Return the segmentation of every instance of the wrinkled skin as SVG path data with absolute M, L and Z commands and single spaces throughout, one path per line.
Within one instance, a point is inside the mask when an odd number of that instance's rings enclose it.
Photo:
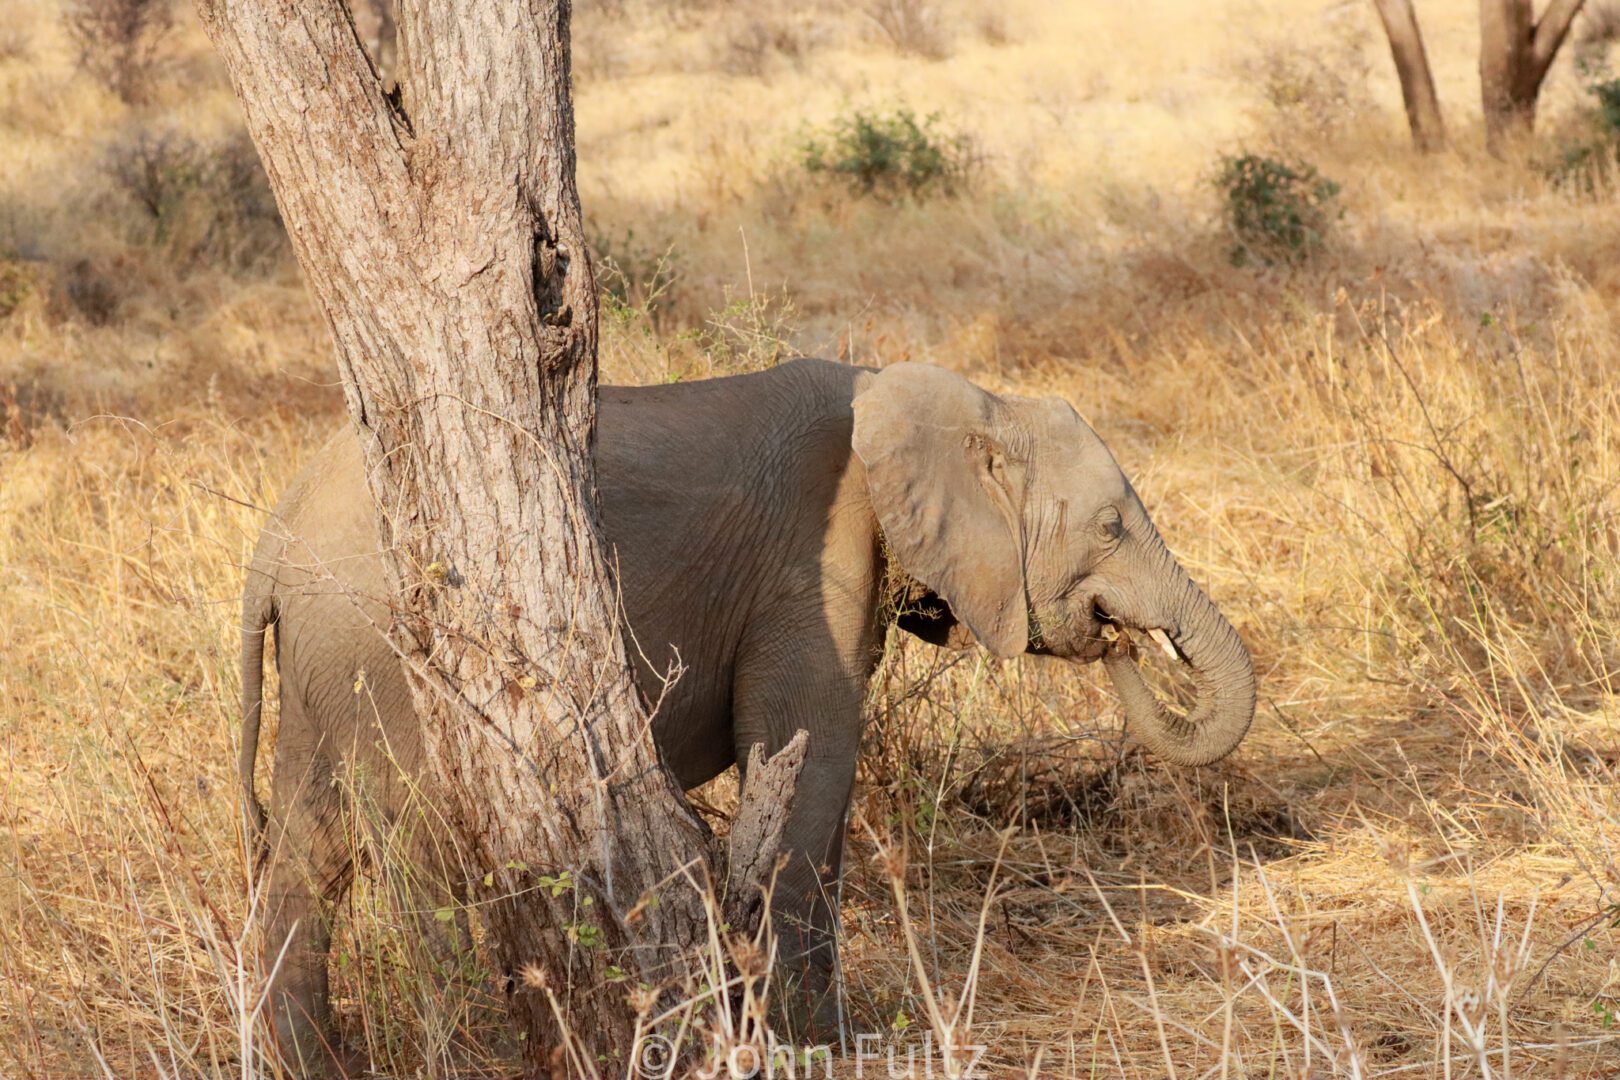
M 603 526 L 617 554 L 640 686 L 659 705 L 652 728 L 665 763 L 688 789 L 743 761 L 755 742 L 773 753 L 803 727 L 811 738 L 784 844 L 789 855 L 772 900 L 784 979 L 780 1022 L 795 1035 L 827 1037 L 835 1028 L 836 893 L 865 692 L 893 606 L 883 601 L 891 570 L 921 584 L 924 594 L 899 614 L 900 626 L 938 645 L 980 644 L 1003 658 L 1025 652 L 1106 664 L 1137 739 L 1173 763 L 1205 764 L 1233 750 L 1249 726 L 1254 700 L 1252 665 L 1235 632 L 1172 558 L 1107 448 L 1066 402 L 993 396 L 944 369 L 902 363 L 879 373 L 808 359 L 752 375 L 661 387 L 601 389 L 596 460 Z M 281 716 L 267 821 L 268 948 L 289 944 L 273 992 L 273 1018 L 285 1053 L 318 1066 L 328 1044 L 327 912 L 352 879 L 348 791 L 363 790 L 369 822 L 395 823 L 424 773 L 419 735 L 403 673 L 384 640 L 388 592 L 356 439 L 343 430 L 308 465 L 271 518 L 248 575 L 244 617 L 244 780 L 251 790 L 257 739 L 263 634 L 273 626 L 281 684 Z M 1163 709 L 1143 683 L 1125 639 L 1106 641 L 1106 621 L 1130 631 L 1162 631 L 1194 673 L 1200 698 L 1185 719 Z M 414 859 L 440 869 L 450 891 L 470 876 L 431 843 L 414 840 Z M 414 836 L 444 836 L 436 820 Z

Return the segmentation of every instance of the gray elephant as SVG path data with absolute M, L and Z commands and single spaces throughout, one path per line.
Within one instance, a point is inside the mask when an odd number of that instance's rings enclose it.
M 996 396 L 941 368 L 905 363 L 874 372 L 826 361 L 798 360 L 755 374 L 666 386 L 601 389 L 595 457 L 605 535 L 616 550 L 640 687 L 660 703 L 652 728 L 664 762 L 688 789 L 743 761 L 755 742 L 774 753 L 801 728 L 809 732 L 808 756 L 784 841 L 788 854 L 771 906 L 790 992 L 783 1012 L 824 1033 L 834 1016 L 837 884 L 866 691 L 889 620 L 937 645 L 978 643 L 1000 658 L 1026 653 L 1105 663 L 1137 740 L 1166 760 L 1191 767 L 1215 761 L 1236 747 L 1251 723 L 1256 692 L 1250 657 L 1235 631 L 1174 560 L 1105 444 L 1065 401 Z M 344 430 L 319 452 L 283 499 L 257 546 L 244 597 L 242 778 L 251 802 L 261 700 L 263 634 L 275 628 L 282 713 L 266 832 L 269 948 L 286 948 L 272 989 L 274 1022 L 285 1051 L 312 1061 L 326 1044 L 328 932 L 325 913 L 352 878 L 344 778 L 365 773 L 367 796 L 386 819 L 406 800 L 424 763 L 403 669 L 387 645 L 388 590 L 357 440 Z M 1126 637 L 1104 638 L 1105 624 L 1153 635 L 1192 669 L 1199 697 L 1185 718 L 1166 711 L 1143 682 Z M 906 582 L 908 603 L 892 603 L 896 580 Z M 667 689 L 662 678 L 677 660 L 683 672 Z

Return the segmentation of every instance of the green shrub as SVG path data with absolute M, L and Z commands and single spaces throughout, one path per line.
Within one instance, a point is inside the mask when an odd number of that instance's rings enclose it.
M 1256 154 L 1224 157 L 1214 183 L 1220 195 L 1226 225 L 1236 243 L 1230 254 L 1235 265 L 1258 261 L 1264 265 L 1297 264 L 1323 247 L 1331 225 L 1342 215 L 1337 203 L 1339 184 L 1321 176 L 1313 166 L 1303 162 L 1287 163 Z
M 1601 71 L 1588 72 L 1586 88 L 1593 100 L 1590 105 L 1565 126 L 1563 133 L 1555 138 L 1553 154 L 1541 162 L 1542 171 L 1556 184 L 1589 195 L 1598 189 L 1601 177 L 1612 172 L 1620 158 L 1620 79 L 1600 77 Z
M 803 147 L 803 165 L 810 173 L 835 177 L 848 183 L 857 193 L 888 199 L 905 195 L 920 198 L 937 191 L 949 195 L 963 187 L 977 160 L 970 138 L 942 131 L 938 113 L 919 119 L 912 111 L 902 108 L 886 114 L 858 110 L 836 122 L 829 130 L 808 138 Z
M 1596 100 L 1597 115 L 1601 126 L 1611 137 L 1620 136 L 1620 79 L 1610 79 L 1589 84 L 1588 89 Z

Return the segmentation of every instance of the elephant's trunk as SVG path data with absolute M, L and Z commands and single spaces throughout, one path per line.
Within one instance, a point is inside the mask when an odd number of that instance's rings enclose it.
M 1184 718 L 1169 711 L 1146 685 L 1127 644 L 1123 641 L 1104 656 L 1104 664 L 1122 702 L 1129 726 L 1135 737 L 1155 755 L 1181 766 L 1202 766 L 1218 760 L 1235 750 L 1252 722 L 1256 696 L 1252 659 L 1235 630 L 1168 552 L 1160 548 L 1173 598 L 1168 619 L 1134 618 L 1127 612 L 1112 613 L 1123 623 L 1144 630 L 1164 629 L 1195 676 L 1197 703 Z

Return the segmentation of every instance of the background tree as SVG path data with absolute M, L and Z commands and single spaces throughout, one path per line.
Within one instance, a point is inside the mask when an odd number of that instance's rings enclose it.
M 575 185 L 567 0 L 468 0 L 452 5 L 406 0 L 398 9 L 397 95 L 389 93 L 363 51 L 344 0 L 198 0 L 203 23 L 227 66 L 310 287 L 332 333 L 349 411 L 361 440 L 397 595 L 393 639 L 407 663 L 429 758 L 487 901 L 486 912 L 535 1069 L 558 1047 L 554 1010 L 575 1035 L 569 1053 L 623 1055 L 632 1049 L 635 1018 L 618 979 L 665 986 L 706 929 L 703 900 L 683 877 L 702 878 L 713 859 L 708 835 L 660 764 L 628 662 L 597 517 L 591 458 L 596 380 L 597 302 Z M 794 746 L 751 778 L 739 821 L 761 819 L 754 849 L 774 858 L 782 794 L 758 795 L 774 778 L 791 787 Z M 566 872 L 570 889 L 538 889 L 538 876 Z M 745 860 L 732 879 L 757 880 L 760 863 Z
M 1532 130 L 1539 93 L 1547 73 L 1585 0 L 1552 0 L 1539 20 L 1534 18 L 1532 0 L 1481 0 L 1479 65 L 1487 147 L 1494 154 L 1500 154 L 1509 138 Z M 1433 150 L 1444 144 L 1444 127 L 1428 59 L 1412 0 L 1373 0 L 1391 48 L 1414 141 L 1420 150 Z
M 1539 20 L 1534 18 L 1532 0 L 1481 0 L 1480 13 L 1481 40 L 1479 65 L 1487 144 L 1492 153 L 1500 153 L 1506 141 L 1516 135 L 1526 134 L 1532 129 L 1540 90 L 1552 62 L 1568 34 L 1575 17 L 1583 5 L 1583 0 L 1552 0 Z
M 1412 0 L 1373 0 L 1388 38 L 1414 143 L 1420 151 L 1428 152 L 1441 148 L 1445 142 L 1444 124 L 1426 50 Z
M 128 105 L 141 105 L 149 103 L 163 63 L 164 48 L 174 29 L 172 0 L 72 0 L 62 10 L 63 27 L 77 52 L 79 66 Z

